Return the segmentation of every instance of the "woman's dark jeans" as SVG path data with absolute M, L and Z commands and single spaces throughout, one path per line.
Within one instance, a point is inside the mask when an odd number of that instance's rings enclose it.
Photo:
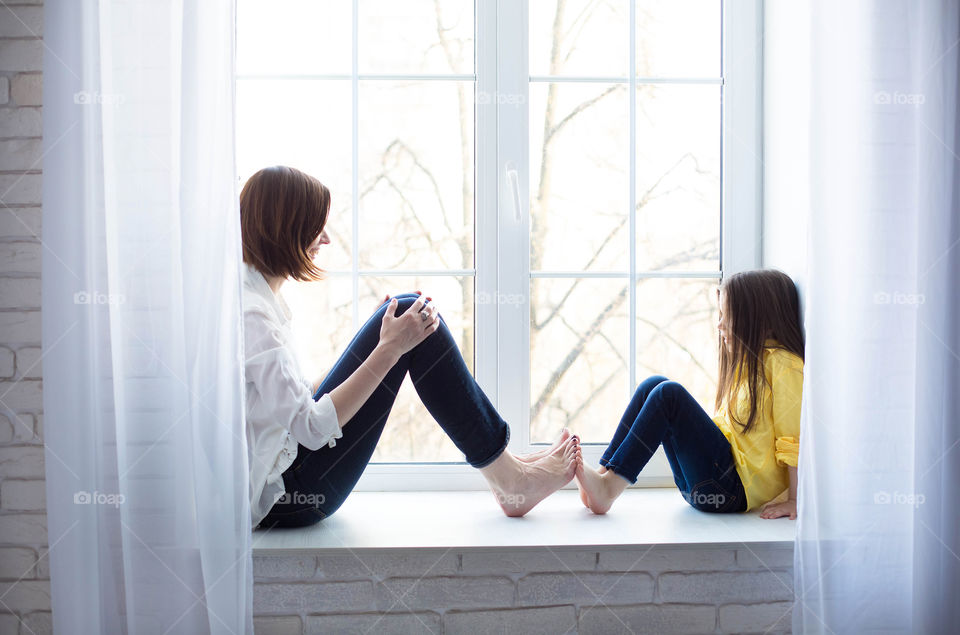
M 324 445 L 315 452 L 299 444 L 295 460 L 282 475 L 287 493 L 272 508 L 258 527 L 296 527 L 314 524 L 335 512 L 353 489 L 372 456 L 403 380 L 409 371 L 414 386 L 426 408 L 474 468 L 483 467 L 494 461 L 506 447 L 509 439 L 509 427 L 491 404 L 470 373 L 446 324 L 441 315 L 439 328 L 413 349 L 402 356 L 359 410 L 342 429 L 342 436 L 333 448 Z M 316 400 L 348 379 L 379 343 L 380 327 L 389 302 L 384 302 L 360 329 L 313 396 Z M 397 316 L 407 310 L 419 296 L 414 293 L 398 294 Z
M 735 466 L 730 444 L 709 416 L 681 385 L 662 376 L 652 376 L 639 385 L 620 422 L 612 440 L 600 459 L 600 464 L 633 483 L 654 453 L 658 445 L 662 445 L 673 472 L 675 481 L 685 500 L 696 509 L 709 512 L 741 512 L 746 510 L 746 496 Z

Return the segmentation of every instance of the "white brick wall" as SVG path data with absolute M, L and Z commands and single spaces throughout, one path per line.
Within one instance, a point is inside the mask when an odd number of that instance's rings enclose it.
M 460 551 L 442 549 L 409 551 L 362 550 L 274 555 L 261 552 L 254 553 L 254 609 L 256 632 L 283 635 L 339 632 L 436 633 L 695 633 L 790 632 L 792 597 L 792 547 L 739 544 L 709 546 L 687 545 L 595 550 L 519 549 Z
M 0 493 L 0 633 L 38 634 L 51 632 L 49 568 L 46 556 L 47 542 L 43 449 L 38 422 L 42 421 L 40 295 L 42 130 L 41 107 L 43 6 L 38 0 L 12 0 L 0 9 L 0 210 L 0 396 Z

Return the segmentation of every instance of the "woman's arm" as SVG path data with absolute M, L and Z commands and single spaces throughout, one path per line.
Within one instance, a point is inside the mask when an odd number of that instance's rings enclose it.
M 343 382 L 329 393 L 334 405 L 340 427 L 344 427 L 360 409 L 402 355 L 413 348 L 436 330 L 441 325 L 437 307 L 432 304 L 425 309 L 430 315 L 425 321 L 418 315 L 426 300 L 421 296 L 403 313 L 398 317 L 394 316 L 398 302 L 395 298 L 389 304 L 381 326 L 380 340 L 366 360 Z
M 400 355 L 396 349 L 385 345 L 381 341 L 363 363 L 344 381 L 329 393 L 336 410 L 339 424 L 341 428 L 357 413 L 389 371 L 398 362 Z M 319 389 L 319 383 L 315 391 Z

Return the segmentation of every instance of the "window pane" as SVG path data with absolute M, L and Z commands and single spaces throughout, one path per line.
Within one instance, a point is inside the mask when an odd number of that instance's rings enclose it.
M 627 0 L 608 0 L 600 3 L 595 0 L 529 0 L 529 67 L 531 75 L 576 75 L 627 76 L 629 67 L 629 6 Z
M 718 333 L 716 327 L 718 316 L 716 293 L 719 280 L 673 279 L 653 279 L 641 279 L 637 284 L 637 383 L 654 374 L 664 375 L 682 384 L 712 416 L 716 384 L 718 357 Z
M 534 278 L 531 282 L 531 352 L 530 439 L 532 443 L 552 442 L 566 425 L 585 442 L 607 442 L 627 402 L 629 294 L 627 280 Z
M 352 227 L 351 208 L 351 90 L 349 81 L 254 80 L 249 79 L 236 82 L 236 136 L 238 173 L 241 185 L 250 176 L 261 168 L 276 165 L 291 166 L 315 176 L 330 189 L 332 198 L 330 215 L 327 228 L 332 244 L 322 247 L 316 263 L 327 270 L 350 268 Z
M 304 376 L 312 381 L 326 374 L 344 351 L 354 334 L 352 322 L 352 284 L 348 276 L 331 276 L 324 280 L 313 282 L 304 282 L 289 280 L 281 287 L 281 294 L 290 307 L 293 314 L 291 325 L 294 341 L 291 347 L 298 356 Z
M 474 367 L 474 280 L 472 276 L 371 277 L 363 276 L 360 280 L 360 316 L 363 321 L 378 307 L 384 296 L 419 290 L 425 295 L 430 296 L 439 308 L 443 319 L 452 333 L 461 354 L 472 374 Z M 423 405 L 408 376 L 404 381 L 373 459 L 380 462 L 413 461 L 435 462 L 452 461 L 463 461 L 463 455 L 453 444 Z
M 637 267 L 639 271 L 666 270 L 719 270 L 720 218 L 720 150 L 721 130 L 719 85 L 654 85 L 646 84 L 637 88 L 636 190 L 637 194 Z
M 348 0 L 327 0 L 320 2 L 313 0 L 237 0 L 237 72 L 241 74 L 317 74 L 350 73 L 352 65 L 352 2 Z
M 474 66 L 474 13 L 473 2 L 468 0 L 358 0 L 359 25 L 358 38 L 359 69 L 361 73 L 431 73 L 438 74 L 461 73 L 472 74 Z
M 361 81 L 359 118 L 360 268 L 391 269 L 472 269 L 474 265 L 473 130 L 472 82 L 401 82 Z
M 627 270 L 629 266 L 629 109 L 626 86 L 619 84 L 576 83 L 535 83 L 530 85 L 531 247 L 531 270 Z
M 643 0 L 636 3 L 637 37 L 637 74 L 642 77 L 719 77 L 721 72 L 721 0 Z

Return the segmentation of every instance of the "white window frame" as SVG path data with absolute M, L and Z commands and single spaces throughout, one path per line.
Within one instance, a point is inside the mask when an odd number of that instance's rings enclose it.
M 527 48 L 528 0 L 476 0 L 476 92 L 485 99 L 476 99 L 476 149 L 475 196 L 476 214 L 475 287 L 478 297 L 495 297 L 499 293 L 529 298 L 529 158 L 527 118 L 529 77 Z M 669 277 L 715 277 L 760 266 L 762 178 L 762 0 L 724 0 L 722 15 L 722 80 L 705 82 L 722 84 L 721 219 L 721 272 L 673 273 Z M 511 428 L 510 451 L 525 452 L 535 449 L 529 442 L 529 305 L 487 303 L 475 305 L 475 377 Z M 367 468 L 356 489 L 366 491 L 478 490 L 487 488 L 479 472 L 462 463 L 373 463 Z M 660 449 L 636 482 L 639 487 L 673 486 L 673 477 Z M 637 271 L 631 247 L 631 306 L 635 306 L 636 281 L 642 276 L 663 275 Z M 584 459 L 595 465 L 604 447 L 598 444 L 584 444 Z M 638 83 L 632 53 L 629 86 L 634 89 Z M 635 103 L 631 98 L 630 136 L 635 131 Z M 635 386 L 635 354 L 631 354 L 630 383 Z M 630 348 L 635 352 L 635 325 L 631 319 Z M 630 234 L 635 237 L 635 212 L 631 212 Z M 631 191 L 636 177 L 631 169 Z M 635 8 L 631 2 L 631 25 Z M 357 18 L 354 2 L 354 31 Z

